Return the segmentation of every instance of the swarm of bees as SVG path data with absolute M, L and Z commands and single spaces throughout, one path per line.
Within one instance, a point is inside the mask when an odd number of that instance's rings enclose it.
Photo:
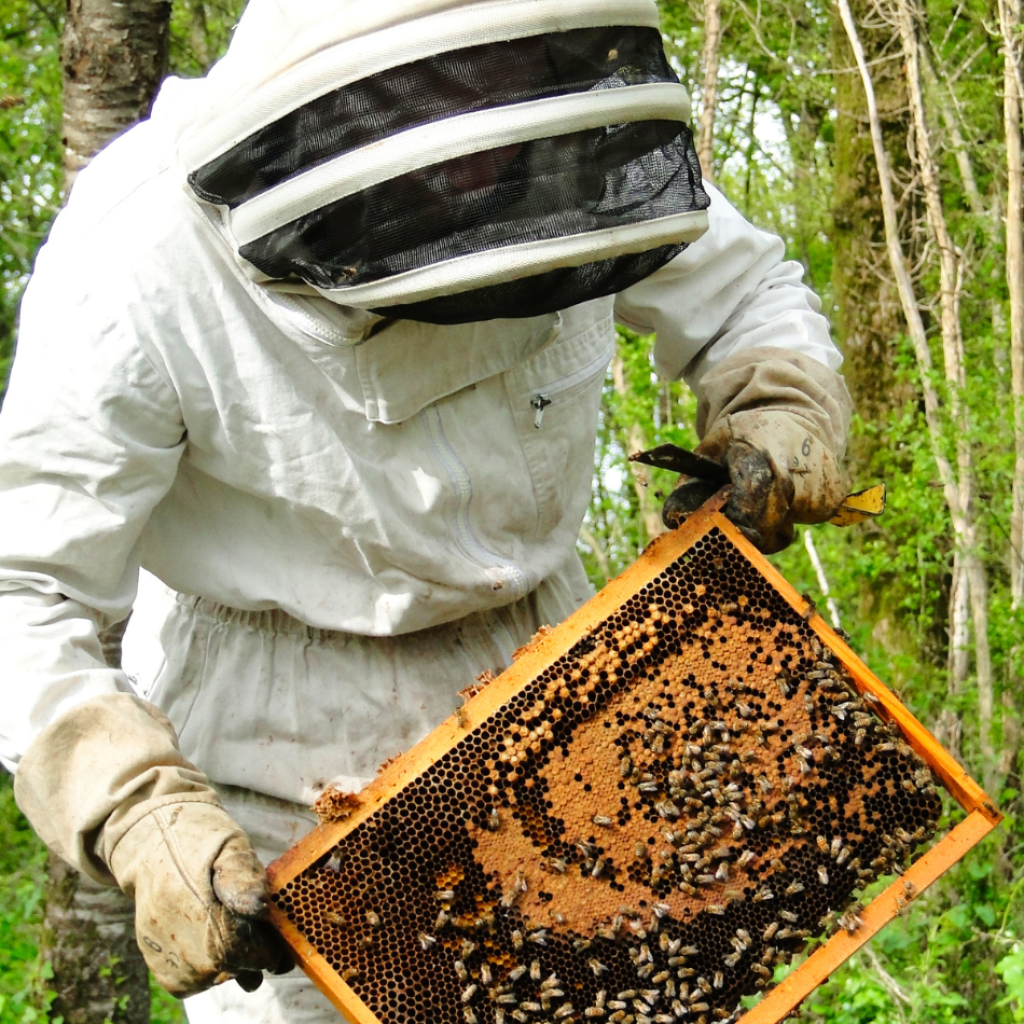
M 802 618 L 716 528 L 516 694 L 273 896 L 278 906 L 381 1022 L 447 1024 L 707 1024 L 738 1019 L 740 998 L 769 986 L 776 970 L 822 932 L 860 927 L 857 892 L 880 875 L 901 872 L 915 848 L 931 836 L 941 809 L 930 770 L 856 688 L 843 666 Z

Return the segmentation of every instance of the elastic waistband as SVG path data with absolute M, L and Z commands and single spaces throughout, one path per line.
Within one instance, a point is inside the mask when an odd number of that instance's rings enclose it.
M 207 598 L 177 594 L 174 602 L 191 616 L 245 630 L 283 637 L 300 638 L 327 645 L 364 641 L 379 643 L 400 642 L 426 632 L 437 638 L 448 632 L 459 633 L 468 626 L 485 628 L 515 617 L 517 608 L 530 602 L 530 595 L 508 606 L 479 612 L 417 632 L 379 636 L 317 627 L 306 624 L 282 609 L 248 610 L 231 607 Z

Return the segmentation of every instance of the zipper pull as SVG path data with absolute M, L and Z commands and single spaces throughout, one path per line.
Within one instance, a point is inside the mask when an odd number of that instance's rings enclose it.
M 530 405 L 535 411 L 534 428 L 540 429 L 544 411 L 546 407 L 552 404 L 552 401 L 546 396 L 542 394 L 538 394 L 531 400 Z

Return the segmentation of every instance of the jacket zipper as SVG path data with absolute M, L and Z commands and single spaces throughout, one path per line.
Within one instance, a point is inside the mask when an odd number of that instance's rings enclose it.
M 425 418 L 431 443 L 438 458 L 456 489 L 459 499 L 454 519 L 455 533 L 459 546 L 467 558 L 482 568 L 499 569 L 504 577 L 503 583 L 510 583 L 515 600 L 524 597 L 528 592 L 528 577 L 520 567 L 488 550 L 477 538 L 472 528 L 469 509 L 473 493 L 470 476 L 445 435 L 439 412 L 435 406 L 429 406 L 419 414 Z M 500 583 L 493 589 L 501 589 Z
M 605 351 L 565 377 L 553 382 L 530 398 L 530 407 L 535 410 L 534 427 L 540 429 L 545 409 L 553 403 L 556 397 L 566 392 L 593 375 L 609 363 L 614 352 L 614 341 L 605 348 Z

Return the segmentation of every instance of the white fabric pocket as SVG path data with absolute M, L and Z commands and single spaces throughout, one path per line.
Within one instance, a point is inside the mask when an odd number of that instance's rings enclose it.
M 405 320 L 396 321 L 355 348 L 356 369 L 365 405 L 366 417 L 372 422 L 391 424 L 401 423 L 437 401 L 507 370 L 544 349 L 558 334 L 561 314 L 550 314 L 523 320 L 498 320 L 450 326 L 440 329 L 433 325 Z
M 537 535 L 543 537 L 568 518 L 582 519 L 590 491 L 588 483 L 593 474 L 594 449 L 604 376 L 614 351 L 615 335 L 610 318 L 591 324 L 579 333 L 567 333 L 504 376 L 520 443 L 529 468 L 538 511 Z

